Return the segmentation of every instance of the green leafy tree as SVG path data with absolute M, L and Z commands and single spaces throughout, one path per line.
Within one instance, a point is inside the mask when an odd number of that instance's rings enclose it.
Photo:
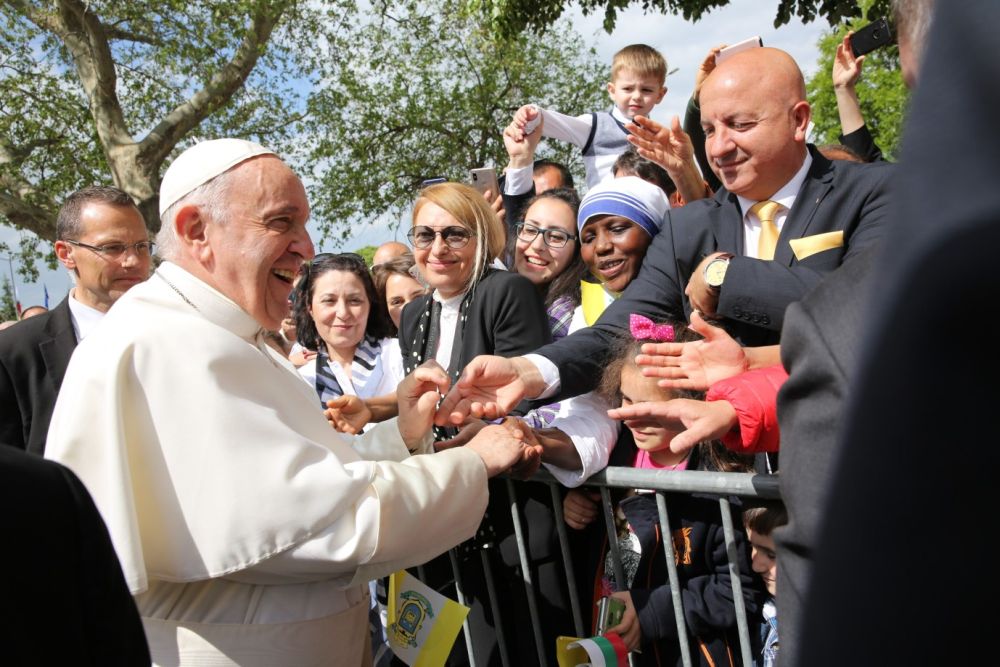
M 500 134 L 518 107 L 531 101 L 574 115 L 611 106 L 604 88 L 610 64 L 601 62 L 567 23 L 543 37 L 522 35 L 511 39 L 496 38 L 476 16 L 462 16 L 460 0 L 434 0 L 381 5 L 379 19 L 359 26 L 351 41 L 357 46 L 335 81 L 328 82 L 311 101 L 311 113 L 317 118 L 329 119 L 314 145 L 315 180 L 322 185 L 314 198 L 325 232 L 333 233 L 333 222 L 353 218 L 395 218 L 412 203 L 423 179 L 438 176 L 468 182 L 468 168 L 493 165 L 502 168 L 508 162 Z M 559 141 L 541 146 L 537 155 L 557 160 L 583 173 L 578 149 Z
M 16 305 L 10 280 L 4 276 L 2 288 L 0 288 L 0 322 L 8 321 L 17 319 Z
M 457 179 L 467 167 L 501 163 L 499 132 L 519 103 L 534 100 L 571 112 L 603 107 L 603 68 L 576 36 L 504 40 L 491 38 L 481 24 L 463 14 L 461 0 L 436 0 L 422 4 L 365 3 L 362 10 L 351 0 L 329 0 L 320 4 L 303 0 L 5 0 L 0 3 L 0 219 L 23 232 L 19 249 L 0 244 L 0 250 L 18 254 L 20 271 L 29 279 L 36 277 L 34 260 L 50 254 L 58 205 L 67 194 L 86 185 L 112 182 L 135 197 L 152 232 L 159 228 L 157 192 L 165 162 L 199 139 L 238 135 L 274 147 L 307 178 L 315 218 L 326 235 L 347 234 L 351 221 L 396 211 L 412 198 L 421 178 L 441 173 Z M 561 145 L 539 154 L 573 162 Z
M 368 267 L 372 266 L 374 255 L 378 246 L 368 245 L 353 251 L 354 252 L 362 257 Z
M 527 29 L 538 32 L 546 31 L 559 19 L 570 4 L 569 0 L 465 0 L 466 8 L 485 17 L 496 34 L 507 36 L 516 35 Z M 818 17 L 825 18 L 832 26 L 847 18 L 861 15 L 859 4 L 856 0 L 778 0 L 774 24 L 775 28 L 787 23 L 795 16 L 807 23 Z M 681 15 L 685 20 L 696 21 L 713 9 L 728 5 L 731 0 L 641 0 L 642 9 L 647 12 Z M 617 21 L 618 12 L 634 4 L 638 4 L 638 0 L 574 0 L 586 15 L 603 10 L 605 31 L 612 32 Z M 877 10 L 884 16 L 887 12 L 889 0 L 876 0 Z
M 48 240 L 54 239 L 56 210 L 61 197 L 85 185 L 112 182 L 135 197 L 151 230 L 158 229 L 157 196 L 162 166 L 169 156 L 201 137 L 244 136 L 289 151 L 305 106 L 301 84 L 310 74 L 323 75 L 338 47 L 337 31 L 355 10 L 351 0 L 311 3 L 292 0 L 106 0 L 6 0 L 0 4 L 0 215 L 13 225 Z M 324 58 L 301 44 L 324 43 Z
M 867 55 L 862 67 L 862 74 L 856 87 L 863 116 L 870 131 L 887 159 L 893 159 L 899 148 L 908 93 L 901 76 L 897 47 L 893 45 L 875 50 Z M 816 72 L 807 82 L 808 96 L 812 107 L 813 137 L 817 144 L 839 143 L 840 121 L 831 76 L 831 71 L 837 46 L 850 29 L 856 31 L 867 23 L 869 19 L 859 18 L 834 28 L 822 36 L 817 44 L 820 54 Z M 868 17 L 877 18 L 877 7 L 868 8 Z M 869 2 L 862 3 L 867 7 L 873 3 Z

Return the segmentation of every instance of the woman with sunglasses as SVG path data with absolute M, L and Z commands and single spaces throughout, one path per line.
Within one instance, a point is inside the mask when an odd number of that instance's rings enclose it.
M 574 190 L 566 188 L 555 188 L 539 193 L 528 202 L 523 219 L 513 226 L 513 233 L 508 242 L 513 270 L 529 279 L 535 286 L 544 300 L 553 340 L 564 337 L 567 333 L 574 310 L 580 303 L 580 281 L 588 271 L 581 256 L 576 226 L 576 217 L 580 201 Z
M 414 249 L 414 257 L 418 270 L 432 290 L 430 294 L 413 300 L 403 308 L 399 339 L 407 372 L 427 359 L 435 359 L 456 380 L 464 367 L 473 357 L 483 354 L 514 356 L 532 351 L 551 339 L 544 308 L 534 285 L 523 276 L 491 267 L 492 259 L 501 255 L 504 242 L 504 231 L 494 212 L 477 191 L 464 184 L 447 182 L 429 186 L 422 191 L 414 206 L 413 225 L 407 236 Z
M 408 234 L 418 269 L 433 291 L 404 306 L 399 340 L 408 370 L 428 359 L 436 359 L 448 372 L 454 382 L 470 359 L 483 354 L 509 356 L 530 353 L 552 337 L 540 295 L 532 281 L 516 273 L 492 268 L 491 261 L 502 253 L 504 242 L 503 226 L 480 193 L 467 185 L 448 182 L 425 187 L 414 205 L 412 228 Z M 469 620 L 477 664 L 499 665 L 496 628 L 489 607 L 484 561 L 488 562 L 500 610 L 527 609 L 523 581 L 518 574 L 518 553 L 505 483 L 491 484 L 487 516 L 474 538 L 456 548 L 466 603 L 473 607 Z M 561 566 L 556 562 L 559 554 L 549 490 L 544 484 L 521 485 L 518 492 L 530 536 L 526 547 L 538 581 L 544 608 L 553 611 L 542 619 L 547 646 L 555 647 L 555 637 L 572 631 Z M 448 555 L 424 564 L 424 583 L 454 598 L 453 573 Z M 505 637 L 533 637 L 530 618 L 506 613 L 501 616 Z M 536 664 L 537 658 L 532 641 L 508 642 L 511 664 Z M 465 664 L 466 647 L 458 641 L 447 664 Z M 474 430 L 474 424 L 457 441 Z
M 346 396 L 356 396 L 361 399 L 389 398 L 380 402 L 395 405 L 395 389 L 404 376 L 398 341 L 389 337 L 390 325 L 379 308 L 374 283 L 364 260 L 354 253 L 329 254 L 324 252 L 303 267 L 302 276 L 293 289 L 297 338 L 306 348 L 317 351 L 317 356 L 299 369 L 300 374 L 314 386 L 321 406 L 326 410 L 329 401 Z M 354 428 L 336 428 L 354 433 L 366 422 L 366 418 Z M 381 415 L 378 421 L 393 415 Z

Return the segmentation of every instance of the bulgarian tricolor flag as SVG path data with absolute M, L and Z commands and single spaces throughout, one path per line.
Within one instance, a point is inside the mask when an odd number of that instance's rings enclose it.
M 559 667 L 577 667 L 588 665 L 595 667 L 628 667 L 628 650 L 624 642 L 618 634 L 609 632 L 602 636 L 587 638 L 557 637 L 557 658 Z
M 470 609 L 444 596 L 427 586 L 404 570 L 390 576 L 388 599 L 388 624 L 387 635 L 394 654 L 410 667 L 440 667 L 444 665 Z

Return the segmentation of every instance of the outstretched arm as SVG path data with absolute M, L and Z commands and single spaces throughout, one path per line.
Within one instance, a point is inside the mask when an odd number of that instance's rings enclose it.
M 669 128 L 651 119 L 641 116 L 636 116 L 633 122 L 626 126 L 630 133 L 627 141 L 635 146 L 641 156 L 664 167 L 685 203 L 708 196 L 708 189 L 694 160 L 694 148 L 691 138 L 682 128 L 678 117 L 674 116 Z

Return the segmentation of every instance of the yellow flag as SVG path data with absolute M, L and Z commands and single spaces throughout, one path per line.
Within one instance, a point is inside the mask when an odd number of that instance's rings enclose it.
M 388 639 L 395 655 L 411 667 L 440 667 L 444 665 L 466 617 L 470 609 L 440 594 L 403 570 L 391 575 L 388 598 Z

